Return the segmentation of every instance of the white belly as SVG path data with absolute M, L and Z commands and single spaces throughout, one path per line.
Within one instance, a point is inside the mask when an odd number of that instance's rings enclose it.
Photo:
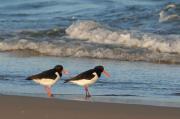
M 56 72 L 55 74 L 57 75 L 56 79 L 34 79 L 33 81 L 39 84 L 46 86 L 51 86 L 55 84 L 60 78 L 59 74 Z
M 76 84 L 82 86 L 88 86 L 94 84 L 98 79 L 98 77 L 96 73 L 93 73 L 93 75 L 95 75 L 93 79 L 89 80 L 87 79 L 83 79 L 72 81 L 70 81 L 71 83 Z

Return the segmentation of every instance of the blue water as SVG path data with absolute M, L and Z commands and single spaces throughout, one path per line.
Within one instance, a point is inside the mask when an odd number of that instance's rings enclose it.
M 171 11 L 177 9 L 174 14 L 179 15 L 179 6 L 180 2 L 177 0 L 162 0 L 158 1 L 154 0 L 105 0 L 104 1 L 100 0 L 78 0 L 74 1 L 68 0 L 28 0 L 24 1 L 20 0 L 9 0 L 3 1 L 1 0 L 0 11 L 0 19 L 1 31 L 11 31 L 33 29 L 33 30 L 38 29 L 48 29 L 56 27 L 67 27 L 72 24 L 72 22 L 79 20 L 94 20 L 101 23 L 117 28 L 125 29 L 129 30 L 131 29 L 135 30 L 165 34 L 179 34 L 179 19 L 173 19 L 168 21 L 164 23 L 159 23 L 158 18 L 159 20 L 159 14 L 161 10 L 165 9 L 167 5 L 172 4 L 170 3 L 176 4 L 176 8 L 168 11 Z M 172 27 L 176 25 L 178 27 Z
M 51 68 L 58 64 L 62 64 L 72 73 L 67 76 L 63 76 L 62 80 L 66 79 L 88 69 L 100 64 L 104 65 L 111 75 L 110 80 L 103 76 L 96 84 L 92 86 L 90 90 L 95 100 L 101 101 L 100 97 L 111 102 L 122 102 L 129 103 L 128 100 L 135 103 L 144 102 L 144 100 L 159 100 L 156 102 L 167 103 L 164 105 L 174 105 L 179 104 L 180 88 L 180 75 L 179 71 L 180 55 L 180 0 L 84 0 L 78 0 L 74 1 L 70 0 L 10 0 L 0 0 L 0 79 L 0 93 L 3 94 L 46 96 L 43 87 L 31 82 L 23 80 L 28 76 Z M 70 98 L 81 100 L 84 92 L 82 88 L 71 84 L 63 84 L 63 81 L 60 81 L 52 88 L 56 98 Z
M 87 57 L 105 59 L 113 59 L 133 61 L 163 62 L 168 63 L 180 63 L 180 56 L 179 58 L 180 51 L 179 46 L 180 48 L 180 2 L 177 0 L 162 0 L 158 1 L 152 0 L 103 0 L 105 1 L 98 0 L 94 1 L 90 0 L 78 0 L 74 1 L 66 0 L 28 0 L 24 1 L 20 0 L 6 1 L 1 1 L 0 8 L 0 51 L 28 50 L 36 52 L 40 54 L 54 56 L 60 56 Z
M 1 64 L 0 73 L 0 94 L 23 95 L 39 97 L 47 97 L 43 87 L 31 81 L 24 80 L 28 76 L 51 68 L 58 64 L 63 64 L 64 68 L 68 69 L 70 73 L 69 75 L 63 75 L 62 79 L 58 83 L 54 85 L 52 89 L 54 95 L 55 93 L 55 98 L 66 99 L 84 100 L 85 93 L 82 87 L 77 86 L 72 84 L 64 84 L 63 81 L 64 80 L 86 70 L 90 69 L 97 65 L 102 64 L 104 65 L 106 70 L 111 74 L 111 78 L 106 78 L 103 74 L 101 77 L 94 85 L 90 87 L 90 91 L 93 96 L 92 101 L 97 101 L 114 102 L 151 104 L 154 101 L 156 101 L 157 105 L 162 103 L 166 106 L 174 106 L 172 105 L 178 106 L 180 103 L 179 101 L 180 97 L 180 78 L 179 80 L 180 75 L 179 71 L 180 67 L 177 65 L 155 64 L 142 62 L 130 62 L 122 61 L 122 62 L 110 60 L 102 60 L 82 58 L 67 58 L 39 56 L 33 56 L 15 55 L 7 53 L 0 53 L 0 66 Z

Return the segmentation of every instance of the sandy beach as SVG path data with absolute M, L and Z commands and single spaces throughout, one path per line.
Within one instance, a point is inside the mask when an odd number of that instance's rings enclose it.
M 109 103 L 85 102 L 75 101 L 71 101 L 55 99 L 50 99 L 33 97 L 15 96 L 0 96 L 0 114 L 2 119 L 58 119 L 62 118 L 67 119 L 117 119 L 179 119 L 180 115 L 180 108 L 160 107 L 151 106 L 139 105 L 121 104 Z

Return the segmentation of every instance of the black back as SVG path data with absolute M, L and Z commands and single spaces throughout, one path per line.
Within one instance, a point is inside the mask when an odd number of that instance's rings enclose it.
M 79 80 L 84 79 L 90 80 L 96 76 L 93 74 L 95 72 L 98 76 L 99 77 L 100 77 L 102 72 L 104 69 L 103 70 L 99 70 L 99 66 L 98 66 L 93 69 L 91 69 L 87 71 L 83 72 L 76 76 L 72 78 L 65 81 L 65 83 L 71 81 Z M 102 68 L 101 66 L 100 68 Z
M 72 78 L 65 81 L 65 83 L 71 81 L 79 80 L 84 79 L 90 80 L 96 75 L 93 75 L 94 71 L 94 69 L 90 69 L 90 70 L 83 72 L 80 74 Z
M 42 72 L 38 74 L 34 75 L 31 76 L 26 79 L 27 80 L 40 79 L 44 79 L 42 78 L 47 79 L 51 79 L 55 80 L 57 76 L 55 73 L 57 73 L 55 72 L 59 73 L 60 77 L 62 76 L 62 72 L 63 68 L 61 65 L 58 65 L 56 66 L 52 69 L 45 71 Z

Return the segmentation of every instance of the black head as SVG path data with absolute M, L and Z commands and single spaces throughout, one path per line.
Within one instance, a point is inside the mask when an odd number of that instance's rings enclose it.
M 99 77 L 100 77 L 102 72 L 104 71 L 104 67 L 102 66 L 96 66 L 94 69 L 96 72 L 98 76 Z
M 59 72 L 57 73 L 62 74 L 63 68 L 63 66 L 61 65 L 56 65 L 54 68 L 56 72 Z
M 104 71 L 104 67 L 102 66 L 97 66 L 93 69 L 99 70 L 97 71 L 103 72 Z

